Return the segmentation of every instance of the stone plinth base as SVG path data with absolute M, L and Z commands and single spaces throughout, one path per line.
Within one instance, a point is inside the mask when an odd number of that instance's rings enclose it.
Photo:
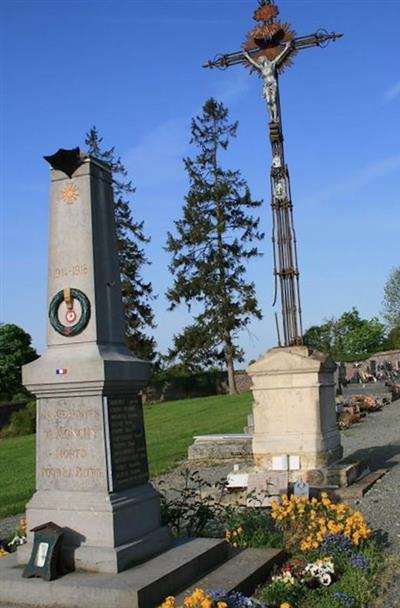
M 28 504 L 26 513 L 29 530 L 50 520 L 64 528 L 63 559 L 68 569 L 116 573 L 156 555 L 167 549 L 171 542 L 171 533 L 167 527 L 161 527 L 160 516 L 159 495 L 149 483 L 126 491 L 112 494 L 97 492 L 87 492 L 37 491 Z M 28 543 L 18 549 L 18 564 L 26 564 L 29 560 L 33 544 L 33 535 L 28 533 Z
M 194 436 L 194 443 L 188 448 L 188 460 L 192 461 L 215 462 L 230 460 L 240 461 L 245 460 L 252 460 L 252 435 L 248 434 L 216 434 L 212 435 L 208 435 Z
M 330 357 L 302 346 L 271 349 L 247 369 L 248 373 L 252 379 L 254 429 L 253 444 L 253 454 L 255 466 L 269 470 L 286 469 L 285 460 L 289 471 L 289 480 L 306 479 L 311 485 L 322 485 L 327 482 L 327 467 L 341 458 L 342 448 L 336 420 L 334 372 L 337 366 Z

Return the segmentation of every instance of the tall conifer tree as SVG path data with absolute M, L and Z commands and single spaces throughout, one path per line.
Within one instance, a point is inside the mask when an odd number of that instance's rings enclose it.
M 256 299 L 254 284 L 245 280 L 245 262 L 260 254 L 253 242 L 264 237 L 258 230 L 259 220 L 247 212 L 259 207 L 262 202 L 253 200 L 248 187 L 238 171 L 225 170 L 220 164 L 219 152 L 227 149 L 230 141 L 236 134 L 238 123 L 228 123 L 228 109 L 212 98 L 205 102 L 201 116 L 192 119 L 191 141 L 197 148 L 197 156 L 184 159 L 190 185 L 185 201 L 182 219 L 175 221 L 177 236 L 168 233 L 166 249 L 173 257 L 169 268 L 174 276 L 174 283 L 167 293 L 171 310 L 183 301 L 189 308 L 193 302 L 201 304 L 202 310 L 194 319 L 194 324 L 184 329 L 181 335 L 174 338 L 174 354 L 185 351 L 184 357 L 188 359 L 188 350 L 193 352 L 193 362 L 201 359 L 203 353 L 206 361 L 216 360 L 222 355 L 225 359 L 228 373 L 229 393 L 237 392 L 234 374 L 234 359 L 240 359 L 243 353 L 235 344 L 238 332 L 247 326 L 252 316 L 262 318 Z M 187 348 L 182 349 L 182 340 Z
M 131 181 L 127 181 L 127 171 L 121 161 L 120 157 L 116 156 L 114 147 L 107 150 L 102 149 L 102 140 L 95 126 L 86 135 L 85 143 L 91 156 L 103 161 L 111 167 L 113 179 L 113 189 L 119 261 L 120 265 L 122 292 L 125 314 L 127 342 L 131 351 L 139 357 L 148 360 L 153 360 L 155 356 L 155 340 L 147 335 L 145 331 L 155 327 L 154 316 L 151 303 L 154 298 L 151 283 L 144 280 L 141 273 L 143 269 L 149 262 L 142 246 L 150 241 L 143 232 L 144 222 L 133 220 L 130 204 L 130 198 L 136 190 Z

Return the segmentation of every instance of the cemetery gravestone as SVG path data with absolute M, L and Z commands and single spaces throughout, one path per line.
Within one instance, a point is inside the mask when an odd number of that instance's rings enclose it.
M 65 529 L 63 548 L 64 560 L 71 566 L 92 571 L 118 572 L 163 550 L 170 544 L 170 531 L 161 525 L 159 495 L 148 482 L 148 469 L 140 391 L 149 376 L 149 365 L 133 356 L 125 346 L 124 327 L 110 168 L 94 158 L 84 157 L 76 150 L 62 150 L 47 159 L 52 164 L 48 290 L 48 347 L 42 357 L 23 368 L 23 383 L 38 398 L 36 492 L 27 506 L 28 530 L 50 521 Z M 19 563 L 28 563 L 34 537 L 29 532 L 27 544 L 18 550 Z

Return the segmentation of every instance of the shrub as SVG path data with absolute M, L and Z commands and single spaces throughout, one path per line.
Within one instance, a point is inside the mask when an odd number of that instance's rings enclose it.
M 160 487 L 162 518 L 164 525 L 169 525 L 175 536 L 200 536 L 206 533 L 210 535 L 222 535 L 225 508 L 222 504 L 222 498 L 225 493 L 225 485 L 220 482 L 217 495 L 210 493 L 211 484 L 202 479 L 197 471 L 191 472 L 189 468 L 181 472 L 183 483 L 183 488 L 168 488 L 168 493 Z
M 36 431 L 36 401 L 30 401 L 23 409 L 13 413 L 11 416 L 9 425 L 0 431 L 0 437 L 13 437 L 32 434 Z

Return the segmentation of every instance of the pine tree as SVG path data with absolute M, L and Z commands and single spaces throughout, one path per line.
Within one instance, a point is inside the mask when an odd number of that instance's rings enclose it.
M 192 159 L 184 159 L 190 186 L 186 196 L 182 219 L 175 221 L 177 236 L 168 233 L 166 250 L 173 256 L 169 269 L 174 276 L 174 283 L 167 293 L 171 310 L 183 301 L 190 308 L 192 303 L 200 303 L 203 309 L 194 319 L 194 323 L 174 338 L 176 354 L 182 347 L 182 340 L 186 342 L 185 357 L 191 348 L 194 361 L 196 351 L 215 359 L 223 353 L 226 362 L 230 395 L 237 392 L 234 374 L 234 359 L 241 359 L 242 352 L 235 343 L 239 331 L 246 327 L 253 316 L 261 318 L 255 294 L 255 285 L 245 280 L 245 262 L 260 254 L 251 241 L 264 238 L 258 230 L 259 220 L 246 211 L 260 207 L 261 201 L 253 201 L 247 183 L 242 178 L 240 172 L 223 169 L 218 158 L 219 151 L 227 149 L 231 138 L 235 137 L 238 123 L 228 123 L 228 109 L 222 104 L 211 98 L 204 104 L 202 115 L 192 119 L 191 141 L 197 148 L 198 154 Z
M 395 329 L 400 327 L 400 266 L 399 266 L 392 269 L 384 287 L 384 310 L 383 315 L 387 323 L 390 330 Z
M 150 241 L 143 232 L 144 221 L 133 221 L 130 205 L 130 198 L 136 190 L 131 181 L 126 180 L 127 172 L 121 161 L 120 157 L 116 156 L 114 147 L 104 151 L 101 146 L 102 140 L 95 126 L 86 135 L 85 143 L 90 155 L 108 164 L 111 168 L 113 179 L 113 190 L 119 263 L 120 263 L 122 294 L 125 313 L 127 343 L 131 351 L 140 358 L 147 360 L 153 360 L 156 355 L 154 338 L 147 335 L 145 331 L 155 327 L 154 318 L 151 303 L 154 298 L 151 283 L 144 280 L 141 275 L 142 268 L 150 263 L 142 246 Z

